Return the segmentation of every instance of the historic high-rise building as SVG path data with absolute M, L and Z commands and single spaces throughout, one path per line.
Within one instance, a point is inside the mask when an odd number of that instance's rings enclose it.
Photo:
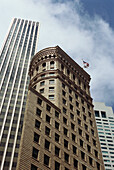
M 28 72 L 29 68 L 30 61 L 32 57 L 35 53 L 37 49 L 38 38 L 39 24 L 40 23 L 21 19 L 15 19 L 17 18 L 13 19 L 6 38 L 0 53 L 0 169 L 3 170 L 11 170 L 16 169 L 17 160 L 19 147 L 20 143 L 21 134 L 25 109 L 27 95 L 29 80 Z
M 58 46 L 44 49 L 38 52 L 33 58 L 30 65 L 29 74 L 31 78 L 29 88 L 25 113 L 25 116 L 21 141 L 19 154 L 18 157 L 17 170 L 23 170 L 27 169 L 36 170 L 76 170 L 104 170 L 103 160 L 95 120 L 92 101 L 89 88 L 90 76 Z
M 102 153 L 105 167 L 105 170 L 114 170 L 114 114 L 112 108 L 107 106 L 103 103 L 99 102 L 94 102 L 94 106 L 96 122 L 99 136 L 99 138 L 101 146 Z

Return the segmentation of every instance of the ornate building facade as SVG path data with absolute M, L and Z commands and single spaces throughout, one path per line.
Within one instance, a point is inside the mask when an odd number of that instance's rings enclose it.
M 95 120 L 92 101 L 89 88 L 90 76 L 73 60 L 58 46 L 44 49 L 38 52 L 33 58 L 31 62 L 29 71 L 30 79 L 29 89 L 28 93 L 23 130 L 18 161 L 17 169 L 20 170 L 30 169 L 33 170 L 71 170 L 75 169 L 80 170 L 104 170 L 104 166 L 102 156 L 98 135 Z

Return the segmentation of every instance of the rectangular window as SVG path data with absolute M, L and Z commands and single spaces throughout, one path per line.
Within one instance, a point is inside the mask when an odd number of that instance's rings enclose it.
M 93 123 L 90 119 L 90 125 L 93 126 Z
M 39 129 L 41 124 L 42 123 L 37 120 L 35 120 L 35 127 Z
M 106 118 L 106 112 L 102 111 L 101 110 L 101 114 L 102 118 Z
M 39 150 L 38 150 L 34 147 L 33 146 L 32 157 L 36 159 L 38 158 L 38 154 Z
M 78 99 L 78 95 L 76 94 L 75 93 L 75 98 Z
M 45 154 L 44 155 L 44 164 L 47 166 L 49 166 L 49 161 L 50 157 Z
M 68 141 L 64 139 L 64 147 L 68 149 Z
M 64 116 L 63 119 L 63 123 L 67 124 L 67 120 Z
M 71 112 L 70 114 L 70 118 L 73 120 L 74 120 L 74 116 Z
M 42 88 L 41 90 L 40 88 L 40 93 L 44 93 L 44 88 Z
M 48 137 L 50 134 L 50 130 L 46 125 L 45 129 L 45 133 Z
M 55 80 L 49 80 L 49 84 L 54 84 L 55 82 Z
M 92 159 L 93 158 L 89 157 L 89 162 L 92 167 Z
M 49 76 L 54 76 L 56 74 L 52 72 L 53 73 L 49 73 Z
M 93 139 L 93 145 L 96 146 L 96 140 Z
M 97 167 L 97 170 L 100 170 L 100 165 L 97 161 L 96 163 Z
M 58 142 L 59 142 L 59 137 L 60 137 L 56 132 L 55 135 L 55 141 Z
M 31 164 L 31 170 L 37 170 L 37 167 L 35 165 Z
M 76 142 L 75 141 L 76 136 L 72 133 L 72 141 Z
M 76 106 L 79 107 L 79 104 L 76 100 Z
M 40 86 L 44 86 L 45 85 L 45 81 L 41 81 L 43 82 L 40 82 Z
M 86 166 L 84 165 L 82 165 L 82 170 L 86 170 Z
M 81 121 L 78 117 L 78 125 L 81 125 Z
M 58 131 L 59 129 L 59 124 L 56 120 L 55 122 L 55 127 Z
M 70 104 L 70 108 L 73 112 L 73 105 Z
M 69 160 L 69 155 L 66 153 L 64 153 L 64 158 L 66 163 L 67 162 L 68 164 Z
M 87 145 L 87 150 L 90 154 L 91 150 L 91 146 Z
M 83 117 L 84 121 L 86 121 L 86 116 L 84 114 Z
M 34 132 L 34 142 L 39 143 L 40 134 L 39 136 L 38 134 Z
M 63 100 L 63 104 L 66 104 L 66 101 L 63 97 L 62 102 Z
M 95 155 L 98 159 L 98 151 L 94 150 Z M 108 153 L 108 152 L 107 151 L 107 153 Z
M 54 95 L 49 95 L 49 100 L 54 100 Z
M 47 115 L 46 116 L 46 122 L 50 123 L 51 117 Z
M 39 97 L 37 100 L 37 104 L 42 105 L 42 101 Z
M 72 90 L 70 88 L 69 91 L 70 95 L 72 92 Z
M 59 118 L 59 114 L 56 110 L 55 112 L 55 117 L 58 118 Z
M 65 88 L 65 84 L 62 83 L 62 88 L 66 89 Z
M 85 109 L 86 108 L 82 107 L 82 110 L 85 114 Z
M 49 87 L 49 92 L 54 92 L 54 87 Z
M 76 153 L 77 148 L 73 145 L 72 144 L 73 154 L 77 154 Z
M 79 110 L 75 110 L 77 111 L 77 115 L 80 116 L 80 111 Z
M 66 93 L 63 89 L 62 91 L 62 95 L 65 96 L 66 94 Z
M 71 129 L 74 130 L 75 126 L 72 122 L 71 125 Z
M 79 127 L 78 129 L 79 135 L 82 136 L 82 131 Z
M 50 112 L 51 108 L 47 103 L 46 108 L 46 110 Z
M 43 112 L 38 108 L 36 108 L 36 114 L 40 117 L 41 116 L 41 112 Z
M 91 112 L 88 112 L 88 115 L 91 119 Z
M 86 140 L 89 141 L 89 136 L 90 135 L 86 134 Z
M 80 146 L 83 147 L 83 142 L 80 138 Z
M 60 162 L 59 164 L 56 160 L 55 162 L 55 170 L 60 170 Z
M 73 97 L 69 96 L 69 101 L 73 102 L 72 101 L 72 98 Z
M 85 159 L 85 153 L 81 151 L 81 157 L 84 161 Z
M 91 132 L 94 137 L 94 131 L 95 130 L 91 129 Z
M 64 131 L 64 135 L 66 135 L 67 137 L 68 131 L 69 130 L 64 127 L 63 129 Z
M 74 168 L 78 168 L 78 161 L 76 159 L 72 159 L 74 160 Z
M 59 157 L 60 147 L 59 149 L 56 145 L 55 147 L 55 155 Z
M 45 77 L 45 74 L 43 74 L 42 73 L 41 78 Z
M 45 139 L 45 149 L 49 150 L 50 144 L 50 142 Z
M 67 109 L 63 107 L 63 113 L 66 114 L 67 110 Z

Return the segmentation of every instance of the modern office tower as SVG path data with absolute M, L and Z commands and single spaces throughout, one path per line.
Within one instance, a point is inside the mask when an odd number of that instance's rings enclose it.
M 11 170 L 16 169 L 17 160 L 20 141 L 22 128 L 23 124 L 23 120 L 27 95 L 29 80 L 28 74 L 29 66 L 31 58 L 35 53 L 37 47 L 38 37 L 39 23 L 37 22 L 30 21 L 21 19 L 17 19 L 15 18 L 12 22 L 8 33 L 4 44 L 0 54 L 0 164 L 1 170 Z
M 44 49 L 38 52 L 33 58 L 30 65 L 29 75 L 31 77 L 28 94 L 23 129 L 19 153 L 17 166 L 17 170 L 23 170 L 27 169 L 36 170 L 71 170 L 75 169 L 82 170 L 104 170 L 104 166 L 103 161 L 95 120 L 91 96 L 90 97 L 89 86 L 90 76 L 74 61 L 58 46 Z
M 105 168 L 105 170 L 114 170 L 114 116 L 113 111 L 111 107 L 107 107 L 104 103 L 96 102 L 94 102 L 94 106 L 96 122 L 99 136 L 101 147 L 103 157 Z

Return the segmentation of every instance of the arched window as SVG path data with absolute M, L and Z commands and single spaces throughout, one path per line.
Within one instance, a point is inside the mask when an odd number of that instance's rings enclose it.
M 39 67 L 37 65 L 36 70 L 37 71 L 38 71 Z
M 68 69 L 67 72 L 68 76 L 70 73 L 70 71 Z
M 52 61 L 50 63 L 50 69 L 54 69 L 54 63 L 56 62 Z
M 44 63 L 43 62 L 42 67 L 46 67 L 46 63 Z
M 61 64 L 61 69 L 64 70 L 64 66 L 65 65 Z

